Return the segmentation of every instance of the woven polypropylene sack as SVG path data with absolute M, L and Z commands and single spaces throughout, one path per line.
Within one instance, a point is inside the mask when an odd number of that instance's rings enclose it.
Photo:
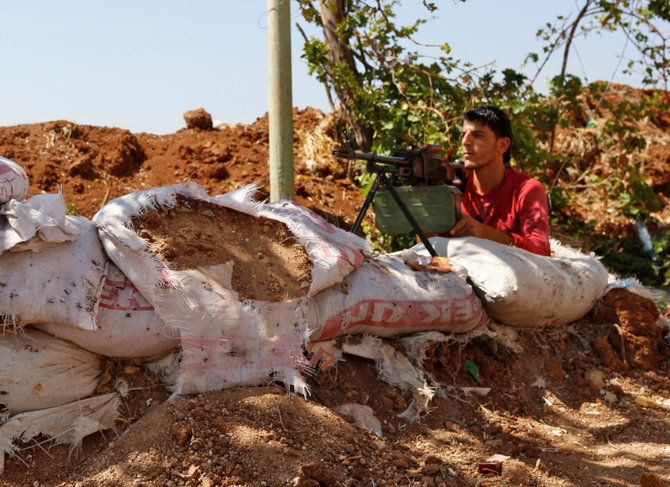
M 0 205 L 12 199 L 22 200 L 27 196 L 29 188 L 29 181 L 25 171 L 19 164 L 4 157 L 0 156 Z
M 516 247 L 474 237 L 458 238 L 447 238 L 435 237 L 430 240 L 437 253 L 448 258 L 454 264 L 463 267 L 467 272 L 468 278 L 491 317 L 503 324 L 525 327 L 542 327 L 566 324 L 585 316 L 603 294 L 608 278 L 608 271 L 595 256 L 561 246 L 557 241 L 552 241 L 553 257 L 541 256 Z M 404 259 L 411 259 L 426 252 L 423 245 L 418 245 L 402 253 Z
M 309 340 L 323 340 L 346 334 L 363 333 L 385 337 L 430 330 L 450 332 L 467 332 L 485 323 L 487 316 L 481 303 L 464 277 L 457 272 L 445 273 L 415 270 L 406 265 L 398 256 L 371 252 L 360 267 L 345 278 L 341 284 L 333 286 L 314 296 L 308 306 L 308 318 L 313 329 Z
M 89 396 L 98 385 L 98 378 L 102 371 L 102 361 L 98 355 L 84 350 L 72 343 L 52 336 L 41 331 L 26 328 L 15 333 L 5 333 L 0 336 L 0 389 L 2 393 L 1 400 L 12 414 L 27 411 L 32 411 L 57 406 Z

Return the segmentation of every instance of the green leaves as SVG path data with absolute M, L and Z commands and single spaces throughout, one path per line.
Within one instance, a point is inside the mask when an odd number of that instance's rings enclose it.
M 670 3 L 666 0 L 651 0 L 648 5 L 649 13 L 658 17 L 666 21 L 670 22 Z
M 549 97 L 533 91 L 532 81 L 514 69 L 473 68 L 468 62 L 453 58 L 449 38 L 439 45 L 427 46 L 417 41 L 426 16 L 449 6 L 426 0 L 416 2 L 418 18 L 401 26 L 395 15 L 399 2 L 395 0 L 364 1 L 358 0 L 329 1 L 328 7 L 336 21 L 336 38 L 307 39 L 302 53 L 311 73 L 324 84 L 331 98 L 342 103 L 345 123 L 356 132 L 358 144 L 368 142 L 364 149 L 386 154 L 427 144 L 437 144 L 454 157 L 460 156 L 460 119 L 465 111 L 475 105 L 492 103 L 509 112 L 515 136 L 512 148 L 512 164 L 545 183 L 550 198 L 552 227 L 565 226 L 589 242 L 614 265 L 637 266 L 644 257 L 627 255 L 636 251 L 635 240 L 625 236 L 614 245 L 585 222 L 573 222 L 575 203 L 587 187 L 597 187 L 597 197 L 586 198 L 586 204 L 595 200 L 628 218 L 646 218 L 660 206 L 639 160 L 649 142 L 636 126 L 640 120 L 648 119 L 663 122 L 670 100 L 667 94 L 636 101 L 623 96 L 612 102 L 605 97 L 610 87 L 605 83 L 595 83 L 585 87 L 579 77 L 565 71 L 551 80 Z M 550 56 L 563 56 L 567 61 L 572 38 L 623 29 L 640 55 L 627 61 L 627 71 L 643 71 L 646 83 L 670 84 L 670 53 L 666 22 L 670 21 L 670 6 L 666 0 L 577 0 L 577 14 L 559 16 L 538 30 L 537 36 L 545 42 L 542 54 L 530 53 L 525 62 L 542 63 Z M 562 130 L 582 131 L 585 152 L 576 154 L 554 151 L 553 145 Z M 367 229 L 367 236 L 385 250 L 395 250 L 414 243 L 413 239 L 402 236 L 381 235 L 373 229 Z M 322 12 L 318 0 L 296 0 L 305 21 L 323 28 Z M 652 282 L 662 279 L 664 262 L 668 262 L 666 239 L 659 257 L 658 272 L 646 269 L 642 274 Z M 362 173 L 357 181 L 364 189 L 370 178 Z M 597 168 L 593 157 L 599 157 Z
M 482 385 L 482 383 L 479 377 L 479 371 L 475 364 L 473 364 L 470 360 L 466 360 L 465 362 L 466 368 L 475 381 L 478 385 Z

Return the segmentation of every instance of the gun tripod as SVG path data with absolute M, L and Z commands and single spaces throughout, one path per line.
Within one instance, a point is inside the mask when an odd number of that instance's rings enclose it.
M 351 229 L 351 233 L 356 233 L 360 226 L 364 217 L 380 186 L 388 190 L 410 224 L 414 232 L 420 239 L 432 257 L 438 256 L 432 245 L 405 203 L 384 173 L 375 171 L 375 176 L 371 188 L 367 194 L 363 204 L 359 211 L 357 218 Z

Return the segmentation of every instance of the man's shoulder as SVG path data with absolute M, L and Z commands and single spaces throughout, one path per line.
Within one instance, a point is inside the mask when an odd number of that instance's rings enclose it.
M 543 187 L 541 182 L 531 176 L 512 167 L 508 166 L 506 168 L 506 177 L 516 186 L 528 186 L 532 187 L 536 186 Z
M 546 198 L 546 190 L 540 181 L 514 168 L 507 167 L 507 175 L 510 186 L 508 186 L 508 190 L 515 195 L 514 197 L 524 201 L 530 198 L 534 200 L 540 198 L 538 199 Z

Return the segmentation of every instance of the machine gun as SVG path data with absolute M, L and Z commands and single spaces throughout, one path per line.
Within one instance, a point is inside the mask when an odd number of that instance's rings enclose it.
M 460 186 L 462 181 L 458 172 L 464 170 L 463 164 L 458 161 L 450 163 L 436 155 L 443 149 L 437 145 L 428 145 L 418 149 L 399 152 L 392 156 L 384 156 L 371 153 L 356 153 L 351 138 L 347 135 L 345 148 L 333 151 L 334 157 L 366 161 L 366 168 L 368 172 L 375 175 L 372 185 L 359 212 L 351 231 L 356 233 L 370 205 L 374 201 L 378 229 L 389 233 L 407 233 L 406 224 L 397 224 L 397 216 L 393 212 L 391 201 L 399 208 L 413 231 L 422 241 L 432 256 L 438 256 L 420 225 L 430 225 L 434 221 L 439 221 L 443 227 L 433 228 L 435 232 L 447 232 L 460 217 Z M 401 194 L 408 200 L 414 211 L 411 211 Z M 381 186 L 380 198 L 375 198 Z

